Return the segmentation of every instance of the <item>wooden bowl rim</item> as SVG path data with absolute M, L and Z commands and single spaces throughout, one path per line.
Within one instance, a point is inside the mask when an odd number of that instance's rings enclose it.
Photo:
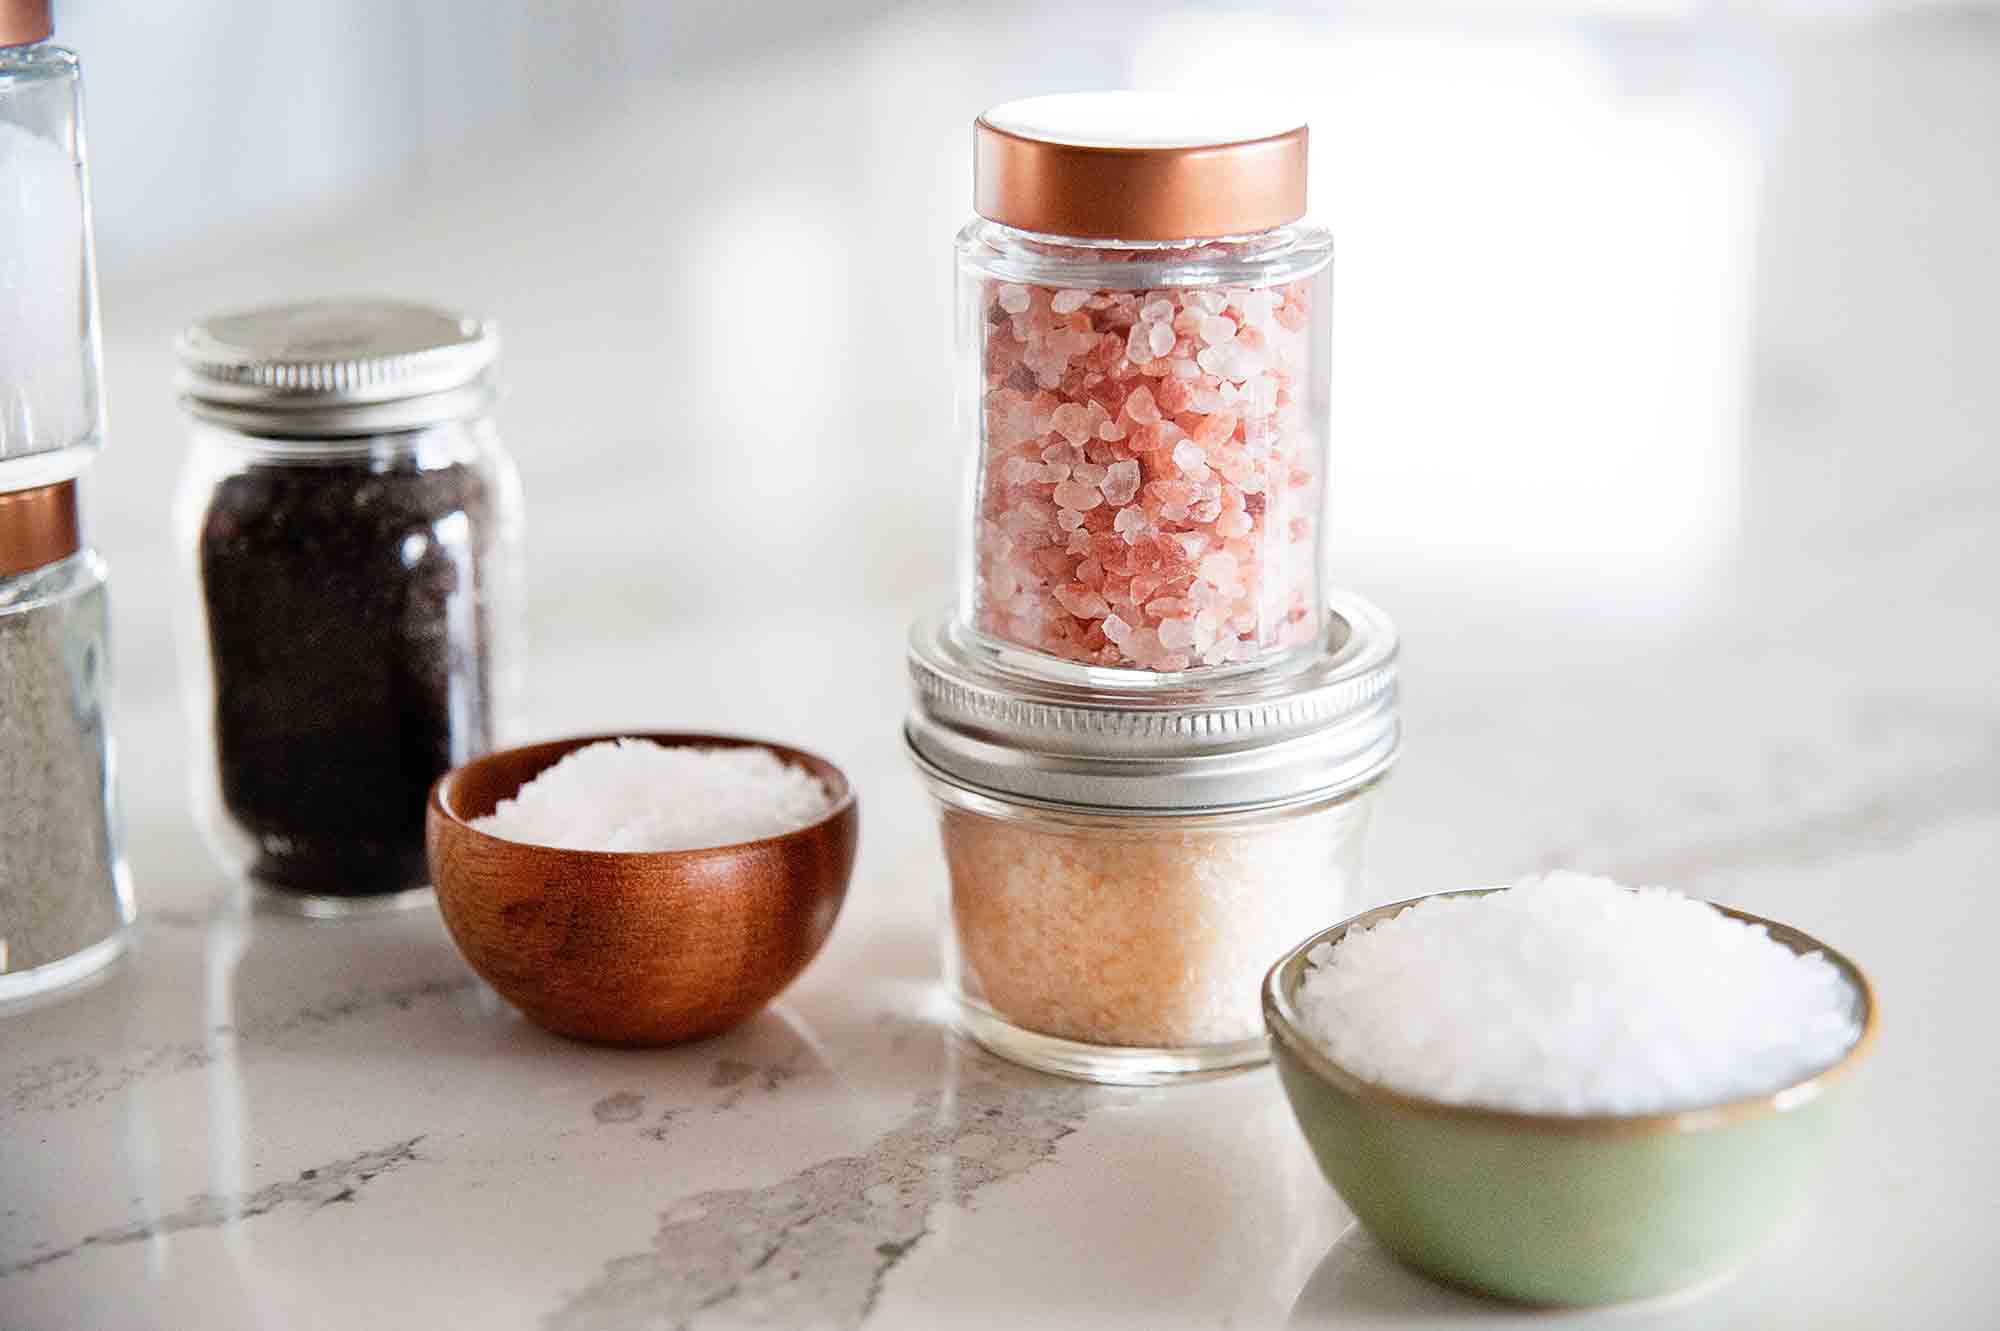
M 842 767 L 812 751 L 752 736 L 700 731 L 618 731 L 601 734 L 545 739 L 488 751 L 450 769 L 433 783 L 428 800 L 430 810 L 462 832 L 479 841 L 515 852 L 539 852 L 626 864 L 645 859 L 690 861 L 738 856 L 747 849 L 769 846 L 827 829 L 858 804 L 852 782 Z M 816 762 L 839 781 L 839 792 L 825 815 L 811 823 L 766 837 L 711 846 L 668 850 L 591 850 L 512 840 L 476 828 L 448 805 L 443 792 L 472 768 L 532 749 L 556 746 L 563 750 L 549 765 L 590 744 L 619 739 L 642 739 L 672 747 L 697 747 L 705 743 L 767 749 L 782 759 L 794 755 Z

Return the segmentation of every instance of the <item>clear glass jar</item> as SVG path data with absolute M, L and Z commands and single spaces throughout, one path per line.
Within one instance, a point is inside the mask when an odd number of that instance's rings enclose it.
M 1293 121 L 1246 119 L 1227 106 L 1190 124 L 1186 103 L 1136 93 L 1039 98 L 991 110 L 976 126 L 978 216 L 958 236 L 961 435 L 970 442 L 966 536 L 960 560 L 960 620 L 997 643 L 1090 666 L 1181 676 L 1269 662 L 1317 642 L 1323 601 L 1321 527 L 1329 409 L 1331 236 L 1299 220 L 1304 208 L 1305 127 Z
M 1275 959 L 1299 940 L 1345 915 L 1358 887 L 1369 804 L 1364 790 L 1306 805 L 1239 814 L 1157 817 L 1057 811 L 996 799 L 933 778 L 951 890 L 944 974 L 967 1032 L 996 1053 L 1045 1070 L 1106 1082 L 1155 1082 L 1261 1063 L 1267 1058 L 1257 983 Z
M 176 508 L 189 605 L 183 647 L 199 822 L 222 865 L 274 906 L 322 917 L 413 904 L 425 898 L 424 807 L 430 785 L 450 768 L 493 747 L 513 696 L 521 515 L 519 476 L 489 417 L 485 375 L 495 347 L 490 328 L 433 312 L 374 303 L 252 312 L 198 324 L 182 341 L 188 409 L 196 416 Z M 415 318 L 415 339 L 451 347 L 456 370 L 428 369 L 389 332 Z M 302 390 L 246 391 L 245 380 L 320 385 Z M 432 390 L 414 399 L 393 394 L 427 372 Z M 232 376 L 225 368 L 236 361 L 259 368 Z
M 95 972 L 118 955 L 133 914 L 132 889 L 123 858 L 108 710 L 111 680 L 105 565 L 80 539 L 75 478 L 97 454 L 101 439 L 97 315 L 78 59 L 50 41 L 49 7 L 34 0 L 0 5 L 0 1000 L 42 993 Z
M 118 955 L 133 915 L 132 888 L 123 858 L 112 743 L 108 723 L 111 684 L 105 566 L 94 551 L 73 548 L 36 568 L 0 573 L 0 826 L 0 1001 L 42 993 L 97 971 Z M 0 523 L 11 505 L 19 496 L 0 496 Z
M 97 310 L 79 65 L 74 53 L 47 40 L 46 6 L 35 24 L 23 31 L 0 32 L 0 327 L 6 330 L 6 351 L 0 358 L 0 491 L 14 491 L 61 482 L 77 476 L 97 452 L 101 436 Z M 11 12 L 0 18 L 0 29 L 22 17 Z M 41 33 L 41 37 L 9 46 L 4 42 Z
M 1155 1083 L 1225 1071 L 1266 1060 L 1258 987 L 1266 970 L 1288 947 L 1347 914 L 1359 882 L 1372 791 L 1392 767 L 1398 744 L 1393 627 L 1363 601 L 1339 596 L 1324 616 L 1328 628 L 1311 660 L 1288 669 L 1239 674 L 1197 692 L 1139 694 L 1036 674 L 944 619 L 917 628 L 909 657 L 916 699 L 906 735 L 916 764 L 936 802 L 950 892 L 943 928 L 947 983 L 965 1032 L 998 1054 L 1044 1070 L 1106 1082 Z

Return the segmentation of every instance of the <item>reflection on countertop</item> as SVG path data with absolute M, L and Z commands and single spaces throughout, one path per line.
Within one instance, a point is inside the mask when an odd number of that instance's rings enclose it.
M 113 443 L 86 496 L 114 572 L 122 756 L 144 930 L 132 955 L 91 988 L 0 1021 L 0 1326 L 102 1328 L 408 1326 L 1476 1326 L 1542 1317 L 1441 1289 L 1390 1263 L 1321 1181 L 1269 1071 L 1163 1091 L 1090 1089 L 1011 1070 L 946 1034 L 934 1014 L 938 851 L 899 737 L 906 624 L 948 594 L 959 457 L 951 445 L 948 240 L 965 205 L 964 124 L 983 102 L 1102 69 L 1169 79 L 1211 35 L 1209 67 L 1254 80 L 1254 61 L 1195 19 L 1080 28 L 1039 9 L 1010 26 L 911 11 L 642 89 L 312 222 L 228 239 L 104 284 Z M 1735 1281 L 1693 1300 L 1605 1315 L 1617 1325 L 1967 1325 L 2000 1301 L 1986 1223 L 2000 1168 L 1988 1125 L 2000 1076 L 1977 948 L 2000 927 L 1999 613 L 2000 262 L 2000 29 L 1975 20 L 1884 26 L 1513 24 L 1411 35 L 1377 19 L 1277 26 L 1293 74 L 1329 69 L 1320 202 L 1341 240 L 1335 577 L 1392 613 L 1404 640 L 1407 751 L 1376 816 L 1367 904 L 1563 864 L 1677 887 L 1794 923 L 1857 957 L 1879 983 L 1887 1029 L 1819 1205 Z M 227 902 L 185 810 L 165 494 L 181 458 L 168 339 L 191 316 L 275 295 L 399 291 L 497 314 L 508 338 L 505 425 L 528 479 L 533 700 L 521 736 L 692 725 L 782 738 L 839 761 L 871 808 L 847 909 L 824 953 L 775 1009 L 716 1041 L 644 1053 L 583 1046 L 535 1030 L 469 976 L 432 909 L 332 926 L 243 913 Z

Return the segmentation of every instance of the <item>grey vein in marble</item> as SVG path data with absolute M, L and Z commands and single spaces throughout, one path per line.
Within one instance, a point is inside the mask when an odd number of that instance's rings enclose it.
M 351 992 L 284 1014 L 211 1028 L 205 1037 L 152 1046 L 135 1046 L 124 1060 L 109 1066 L 90 1054 L 61 1057 L 20 1069 L 0 1106 L 0 1117 L 38 1111 L 70 1110 L 94 1103 L 151 1076 L 196 1070 L 208 1066 L 216 1057 L 213 1036 L 234 1035 L 236 1046 L 267 1043 L 299 1033 L 324 1028 L 350 1018 L 385 1009 L 407 1011 L 419 1002 L 469 992 L 478 982 L 464 974 L 376 990 Z
M 1806 772 L 1807 789 L 1789 798 L 1769 791 L 1739 799 L 1717 796 L 1713 803 L 1726 810 L 1741 804 L 1746 814 L 1713 818 L 1685 843 L 1663 835 L 1651 847 L 1629 848 L 1624 853 L 1570 854 L 1555 860 L 1611 864 L 1627 881 L 1673 883 L 1716 872 L 1740 872 L 1765 865 L 1806 863 L 1914 840 L 1939 826 L 2000 809 L 2000 719 L 1985 713 L 1878 701 L 1856 708 L 1846 727 L 1852 737 L 1843 752 L 1867 756 L 1861 762 L 1839 761 L 1826 752 L 1797 755 L 1797 765 Z
M 294 1179 L 281 1180 L 229 1199 L 208 1192 L 194 1196 L 182 1208 L 162 1216 L 95 1232 L 71 1244 L 0 1264 L 0 1280 L 41 1268 L 91 1249 L 124 1245 L 184 1231 L 227 1226 L 293 1205 L 314 1209 L 355 1200 L 360 1189 L 379 1176 L 419 1158 L 415 1148 L 423 1138 L 419 1136 L 299 1173 Z
M 604 1328 L 692 1331 L 697 1328 L 787 1326 L 858 1327 L 874 1308 L 888 1273 L 929 1234 L 932 1205 L 968 1205 L 983 1188 L 1025 1172 L 1054 1154 L 1058 1142 L 1080 1126 L 1097 1092 L 1082 1086 L 1025 1079 L 1009 1070 L 993 1069 L 959 1086 L 954 1097 L 928 1092 L 906 1118 L 859 1155 L 826 1160 L 767 1187 L 711 1191 L 689 1198 L 663 1213 L 650 1249 L 610 1260 L 598 1279 L 545 1319 L 547 1331 L 594 1331 Z
M 642 1115 L 645 1095 L 627 1091 L 621 1091 L 602 1098 L 592 1106 L 592 1116 L 598 1124 L 612 1124 L 632 1122 Z
M 714 1088 L 725 1088 L 734 1086 L 755 1074 L 758 1069 L 755 1064 L 736 1059 L 724 1058 L 717 1063 L 711 1075 L 709 1085 Z

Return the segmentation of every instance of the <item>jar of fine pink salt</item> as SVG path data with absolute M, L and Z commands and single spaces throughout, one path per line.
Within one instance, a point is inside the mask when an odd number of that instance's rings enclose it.
M 1347 914 L 1360 873 L 1371 791 L 1387 774 L 1399 748 L 1394 629 L 1382 614 L 1358 599 L 1339 595 L 1322 614 L 1318 649 L 1304 661 L 1228 676 L 1197 690 L 1133 690 L 1049 675 L 944 616 L 915 628 L 909 647 L 914 703 L 905 734 L 915 763 L 935 798 L 949 881 L 945 976 L 963 1030 L 1001 1056 L 1049 1071 L 1105 1082 L 1158 1083 L 1259 1063 L 1268 1057 L 1258 998 L 1262 975 L 1289 947 Z
M 1307 129 L 1302 121 L 1235 100 L 1126 92 L 1045 96 L 995 107 L 975 122 L 975 218 L 958 236 L 962 434 L 971 440 L 972 526 L 961 558 L 960 620 L 980 635 L 1053 658 L 1153 675 L 1210 674 L 1308 650 L 1322 637 L 1321 517 L 1327 443 L 1331 237 L 1305 222 Z

